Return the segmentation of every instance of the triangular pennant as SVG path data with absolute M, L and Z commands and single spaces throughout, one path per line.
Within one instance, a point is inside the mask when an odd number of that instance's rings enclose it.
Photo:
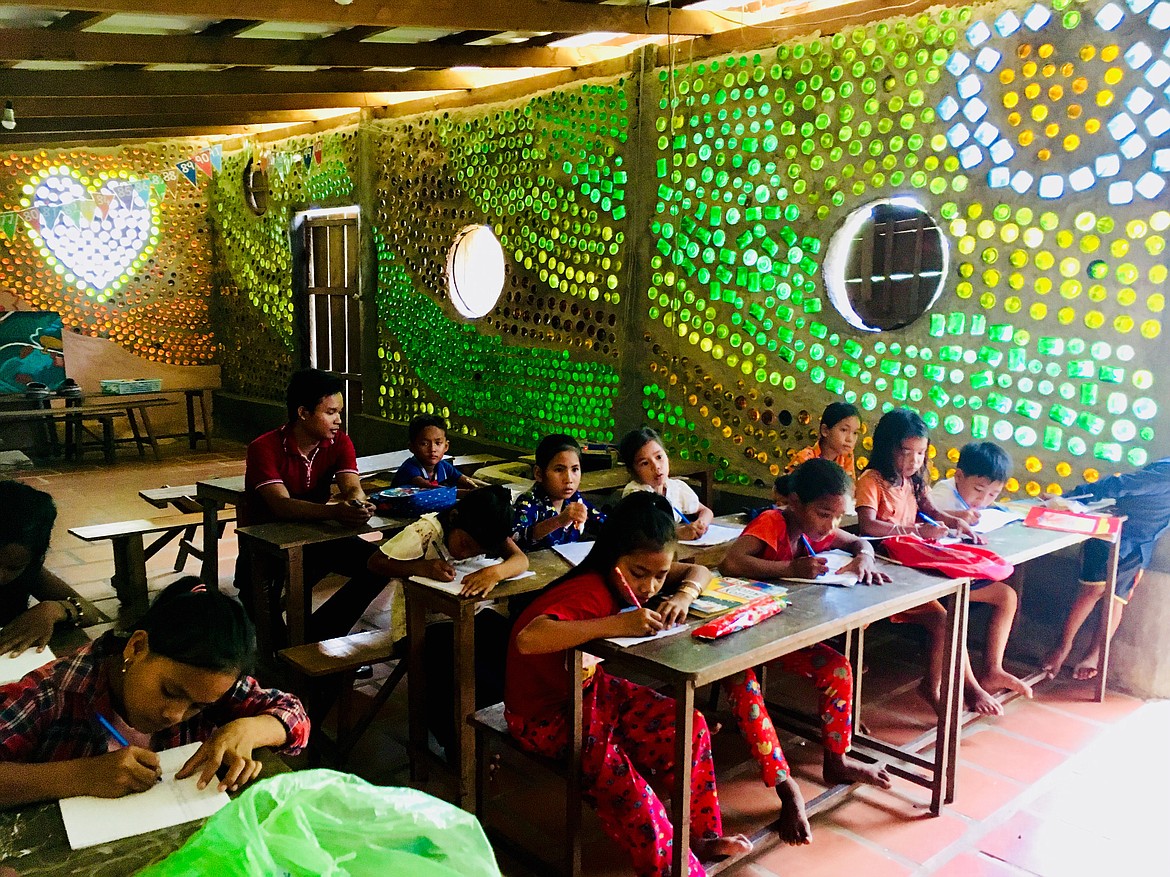
M 80 219 L 87 223 L 92 221 L 96 212 L 97 206 L 93 199 L 85 199 L 74 203 L 77 203 Z
M 41 221 L 40 226 L 43 228 L 53 229 L 56 224 L 59 217 L 62 211 L 62 205 L 40 205 L 37 209 L 39 210 Z
M 191 160 L 199 171 L 210 177 L 212 176 L 212 166 L 210 158 L 210 151 L 204 150 L 191 156 Z
M 117 185 L 112 187 L 116 200 L 124 209 L 129 210 L 134 209 L 135 193 L 134 187 L 130 184 L 126 183 Z
M 103 218 L 107 215 L 114 200 L 114 196 L 109 192 L 103 191 L 93 193 L 93 199 L 96 210 L 96 214 Z
M 133 183 L 133 189 L 137 200 L 143 206 L 148 206 L 150 202 L 151 190 L 152 185 L 150 180 L 138 180 Z
M 218 173 L 222 168 L 222 160 L 223 148 L 221 144 L 214 144 L 210 150 L 210 158 L 213 169 Z
M 313 155 L 313 150 L 312 145 L 303 149 L 301 153 L 302 162 L 305 168 L 310 169 Z
M 198 172 L 195 164 L 191 159 L 181 161 L 176 164 L 176 168 L 179 170 L 192 186 L 198 187 Z
M 82 201 L 74 201 L 66 203 L 63 207 L 63 212 L 66 218 L 73 222 L 74 225 L 79 225 L 80 223 L 82 208 Z
M 156 201 L 161 202 L 165 199 L 167 188 L 166 181 L 160 176 L 156 174 L 151 176 L 149 181 L 151 194 Z
M 323 152 L 323 145 L 321 140 L 317 139 L 314 143 L 314 163 L 319 166 L 322 162 Z
M 0 213 L 0 235 L 14 241 L 18 218 L 17 213 Z
M 41 219 L 39 211 L 33 207 L 19 212 L 22 219 L 33 231 L 39 231 Z

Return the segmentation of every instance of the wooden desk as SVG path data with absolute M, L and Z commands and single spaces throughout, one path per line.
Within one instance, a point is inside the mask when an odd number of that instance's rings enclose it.
M 58 803 L 51 801 L 0 811 L 0 866 L 13 867 L 21 877 L 59 877 L 63 875 L 85 875 L 89 877 L 126 877 L 160 861 L 182 846 L 202 825 L 205 820 L 199 820 L 75 851 L 70 848 Z M 263 764 L 260 780 L 291 771 L 278 754 L 265 750 L 256 750 Z
M 202 578 L 207 587 L 218 587 L 219 578 L 218 545 L 219 532 L 218 521 L 218 512 L 227 506 L 239 506 L 243 501 L 245 494 L 245 475 L 238 475 L 196 482 L 194 486 L 194 494 L 203 511 L 203 556 Z M 402 450 L 357 458 L 359 476 L 365 479 L 381 473 L 395 471 L 404 461 L 412 456 L 412 451 Z M 456 466 L 476 466 L 500 460 L 495 456 L 474 454 L 448 458 Z M 174 492 L 173 496 L 191 496 L 189 487 L 167 489 Z M 164 499 L 142 496 L 157 506 Z M 164 501 L 174 503 L 169 495 Z
M 783 613 L 751 628 L 712 642 L 700 641 L 685 633 L 623 649 L 605 640 L 589 643 L 574 651 L 570 665 L 573 671 L 573 727 L 569 783 L 579 783 L 582 736 L 582 657 L 585 652 L 606 659 L 606 668 L 626 667 L 671 685 L 676 704 L 675 745 L 675 784 L 670 796 L 674 841 L 673 874 L 687 874 L 691 796 L 693 714 L 696 689 L 797 650 L 939 598 L 954 596 L 948 611 L 944 684 L 933 759 L 929 760 L 859 734 L 854 737 L 854 750 L 867 755 L 876 754 L 928 772 L 928 777 L 891 763 L 889 771 L 931 789 L 931 812 L 938 816 L 944 804 L 953 800 L 963 679 L 960 645 L 965 637 L 969 579 L 949 579 L 906 568 L 880 564 L 895 580 L 882 586 L 843 588 L 789 583 L 792 604 Z M 849 788 L 843 786 L 809 802 L 810 813 L 822 807 Z M 756 854 L 778 839 L 769 827 L 756 836 Z M 855 728 L 859 727 L 860 701 L 855 699 Z M 736 860 L 726 860 L 718 865 L 719 871 Z
M 454 623 L 454 685 L 455 751 L 447 755 L 457 771 L 457 802 L 464 810 L 475 812 L 474 784 L 476 759 L 474 731 L 466 719 L 476 711 L 474 658 L 475 652 L 474 614 L 476 608 L 485 598 L 464 597 L 406 579 L 404 585 L 407 608 L 407 628 L 410 645 L 408 670 L 409 744 L 412 778 L 425 779 L 425 761 L 428 756 L 426 717 L 426 668 L 424 658 L 424 643 L 427 612 L 437 612 L 450 617 Z M 486 599 L 494 601 L 538 590 L 570 570 L 568 563 L 556 553 L 546 549 L 529 554 L 529 568 L 535 576 L 499 583 Z
M 247 545 L 250 551 L 253 589 L 259 596 L 262 583 L 267 579 L 264 558 L 272 558 L 285 569 L 288 593 L 286 609 L 289 647 L 306 643 L 306 622 L 311 613 L 311 588 L 306 588 L 304 578 L 304 547 L 357 536 L 403 529 L 411 520 L 381 517 L 372 519 L 377 525 L 347 526 L 334 521 L 310 522 L 275 522 L 239 528 L 237 532 L 241 547 Z M 274 622 L 266 620 L 263 612 L 258 612 L 257 625 L 258 646 L 262 654 L 272 654 L 271 632 Z M 258 605 L 267 608 L 267 600 L 257 600 Z
M 1087 541 L 1090 537 L 1082 534 L 1061 532 L 1023 526 L 1023 521 L 1018 521 L 987 534 L 988 546 L 1015 566 Z M 1110 651 L 1110 637 L 1106 637 L 1099 658 L 1099 669 L 1096 679 L 1095 699 L 1099 702 L 1104 700 Z M 1121 527 L 1110 543 L 1110 550 L 1106 580 L 1106 593 L 1112 595 L 1115 589 L 1120 545 Z M 1113 599 L 1104 599 L 1102 608 L 1103 616 L 1101 623 L 1110 626 L 1113 612 Z M 1046 674 L 1039 672 L 1025 680 L 1031 685 L 1046 678 Z

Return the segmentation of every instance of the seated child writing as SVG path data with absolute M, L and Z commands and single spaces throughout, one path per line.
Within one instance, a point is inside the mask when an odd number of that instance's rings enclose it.
M 936 508 L 970 524 L 978 523 L 980 510 L 993 506 L 1011 473 L 1012 461 L 1007 452 L 993 442 L 968 443 L 961 449 L 954 477 L 938 481 L 931 490 L 930 496 Z M 1031 687 L 1003 668 L 1004 654 L 1017 611 L 1018 599 L 1015 590 L 1005 582 L 995 582 L 984 579 L 971 582 L 970 602 L 989 604 L 992 608 L 988 628 L 983 671 L 978 678 L 984 690 L 993 693 L 1007 689 L 1028 697 L 1032 696 Z
M 352 527 L 365 523 L 375 510 L 361 487 L 354 446 L 342 429 L 343 381 L 317 369 L 302 369 L 291 376 L 286 393 L 288 423 L 257 438 L 247 447 L 244 503 L 238 511 L 238 526 L 284 521 L 335 521 Z M 304 552 L 304 581 L 310 588 L 331 572 L 350 577 L 347 582 L 313 613 L 308 622 L 310 639 L 316 641 L 347 634 L 384 584 L 366 571 L 367 559 L 376 546 L 356 536 L 307 547 Z M 279 594 L 272 591 L 266 594 L 267 608 L 254 605 L 250 557 L 245 550 L 237 559 L 236 582 L 247 605 L 274 619 L 280 618 Z M 339 491 L 335 500 L 331 499 L 331 486 L 335 480 Z
M 533 472 L 536 484 L 515 502 L 513 520 L 513 539 L 526 551 L 580 541 L 586 531 L 597 532 L 606 516 L 584 499 L 578 489 L 581 479 L 580 444 L 569 435 L 555 434 L 544 438 L 536 448 Z
M 670 462 L 660 436 L 655 430 L 645 427 L 627 433 L 619 445 L 619 455 L 632 477 L 623 490 L 623 498 L 636 491 L 649 491 L 666 498 L 676 519 L 678 540 L 699 539 L 707 530 L 714 517 L 712 510 L 702 504 L 694 490 L 682 480 L 670 478 Z
M 442 512 L 426 514 L 381 544 L 369 559 L 369 570 L 383 581 L 418 576 L 449 582 L 455 580 L 456 570 L 452 562 L 482 555 L 502 558 L 500 562 L 472 572 L 463 579 L 461 593 L 468 596 L 486 596 L 499 582 L 525 572 L 529 560 L 510 537 L 512 521 L 510 492 L 502 486 L 491 486 L 471 491 L 460 498 L 454 506 Z M 398 583 L 392 581 L 391 623 L 397 640 L 405 636 L 405 606 Z
M 785 500 L 784 508 L 764 511 L 750 523 L 730 549 L 720 567 L 725 574 L 766 580 L 784 577 L 815 578 L 826 570 L 827 560 L 818 554 L 829 549 L 842 549 L 856 558 L 842 569 L 856 573 L 863 584 L 882 584 L 890 577 L 874 568 L 874 553 L 866 542 L 838 528 L 853 483 L 839 465 L 826 459 L 811 459 L 776 481 L 775 492 Z M 890 788 L 890 776 L 882 769 L 847 758 L 851 737 L 853 681 L 849 660 L 828 645 L 820 643 L 771 661 L 770 665 L 811 679 L 820 693 L 819 713 L 822 721 L 823 775 L 827 785 L 861 783 Z M 760 687 L 753 669 L 724 681 L 733 712 L 761 767 L 765 783 L 776 788 L 782 802 L 780 838 L 790 844 L 809 843 L 811 834 L 800 789 L 790 772 L 769 715 L 752 702 Z
M 217 780 L 219 790 L 237 790 L 258 776 L 263 765 L 252 756 L 256 748 L 269 746 L 293 755 L 303 748 L 309 736 L 309 721 L 299 700 L 288 693 L 263 689 L 246 673 L 255 656 L 255 633 L 242 606 L 229 596 L 206 590 L 194 576 L 178 580 L 163 591 L 128 636 L 111 631 L 72 656 L 57 660 L 0 689 L 0 807 L 80 795 L 115 797 L 148 789 L 160 779 L 157 751 L 199 741 L 204 743 L 177 774 L 180 778 L 198 773 L 201 788 Z M 114 732 L 130 745 L 121 745 Z
M 428 488 L 445 486 L 468 490 L 483 486 L 482 483 L 463 474 L 451 463 L 444 459 L 449 448 L 446 420 L 434 415 L 419 415 L 412 419 L 408 427 L 409 448 L 414 455 L 398 469 L 392 481 L 392 487 L 413 486 Z
M 929 432 L 923 419 L 910 409 L 896 408 L 884 414 L 874 431 L 870 461 L 857 481 L 855 499 L 861 535 L 873 537 L 912 534 L 928 540 L 942 538 L 953 528 L 977 542 L 983 542 L 962 519 L 936 509 L 928 494 L 926 468 L 929 445 Z M 923 685 L 923 694 L 935 707 L 939 707 L 945 652 L 946 611 L 940 602 L 936 600 L 891 617 L 894 622 L 912 621 L 926 627 L 930 635 L 928 673 Z M 979 683 L 971 669 L 964 645 L 964 669 L 967 698 L 973 709 L 983 714 L 1002 715 L 1002 707 Z
M 17 654 L 29 648 L 45 649 L 57 625 L 81 626 L 96 621 L 98 616 L 71 587 L 43 566 L 57 513 L 53 499 L 49 494 L 17 481 L 0 481 L 0 628 L 0 654 Z M 37 600 L 36 606 L 29 607 L 30 598 Z
M 815 444 L 796 452 L 789 461 L 788 472 L 807 460 L 822 458 L 831 460 L 841 467 L 852 481 L 856 476 L 854 449 L 861 431 L 861 421 L 858 409 L 850 403 L 832 402 L 823 410 L 819 425 L 819 438 Z
M 568 754 L 571 724 L 571 676 L 566 661 L 569 649 L 599 637 L 648 635 L 664 627 L 663 614 L 641 606 L 665 586 L 678 587 L 694 567 L 674 562 L 676 536 L 673 511 L 662 496 L 640 492 L 622 499 L 611 512 L 594 547 L 583 563 L 541 592 L 516 620 L 508 650 L 504 712 L 510 732 L 528 751 L 563 760 Z M 601 664 L 589 669 L 583 699 L 582 781 L 585 798 L 595 807 L 605 833 L 626 851 L 637 877 L 660 877 L 671 872 L 673 829 L 664 805 L 646 778 L 671 785 L 675 769 L 675 702 L 645 686 L 608 674 Z M 694 712 L 689 874 L 694 877 L 706 874 L 699 860 L 751 851 L 751 841 L 742 835 L 724 836 L 714 776 L 708 727 L 702 715 Z M 694 578 L 694 592 L 702 585 Z
M 1119 514 L 1128 516 L 1121 530 L 1111 627 L 1106 631 L 1103 619 L 1099 621 L 1088 653 L 1073 667 L 1073 678 L 1079 680 L 1095 679 L 1106 638 L 1111 639 L 1121 621 L 1125 607 L 1153 556 L 1156 544 L 1170 527 L 1170 456 L 1153 462 L 1136 471 L 1113 476 L 1076 488 L 1070 495 L 1088 502 L 1114 498 Z M 1044 661 L 1043 668 L 1051 678 L 1058 674 L 1072 649 L 1076 635 L 1103 594 L 1106 584 L 1110 545 L 1102 540 L 1092 539 L 1084 543 L 1079 589 L 1064 625 L 1060 640 Z

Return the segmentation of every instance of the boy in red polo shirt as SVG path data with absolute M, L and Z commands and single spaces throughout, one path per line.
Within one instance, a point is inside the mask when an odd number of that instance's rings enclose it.
M 341 429 L 343 381 L 317 369 L 304 369 L 292 375 L 287 390 L 288 423 L 255 439 L 247 449 L 244 504 L 238 511 L 239 526 L 281 521 L 308 521 L 335 520 L 347 525 L 358 525 L 368 520 L 375 510 L 361 488 L 353 443 Z M 377 548 L 377 544 L 353 537 L 304 549 L 305 582 L 311 586 L 331 572 L 350 577 L 348 582 L 323 604 L 309 619 L 309 637 L 312 642 L 346 634 L 386 583 L 366 569 L 368 558 Z M 242 555 L 237 564 L 237 585 L 249 597 L 248 564 Z M 270 618 L 280 618 L 279 593 L 270 593 Z M 336 498 L 331 498 L 331 486 L 335 480 L 340 490 Z

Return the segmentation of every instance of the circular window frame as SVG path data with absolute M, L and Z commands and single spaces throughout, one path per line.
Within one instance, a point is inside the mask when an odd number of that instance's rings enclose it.
M 489 224 L 472 224 L 464 227 L 456 234 L 447 255 L 445 274 L 449 301 L 461 317 L 468 320 L 478 320 L 488 315 L 498 304 L 503 294 L 507 271 L 506 258 L 502 245 Z M 479 262 L 471 276 L 463 276 L 470 266 L 465 261 L 473 258 Z
M 868 333 L 896 331 L 912 325 L 933 308 L 940 298 L 950 272 L 951 255 L 948 239 L 934 216 L 916 199 L 904 196 L 872 200 L 852 211 L 830 238 L 824 262 L 826 291 L 830 302 L 841 317 L 853 328 Z M 847 285 L 846 273 L 855 239 L 866 222 L 871 220 L 876 209 L 886 205 L 914 210 L 929 218 L 938 232 L 941 265 L 936 286 L 928 301 L 915 317 L 897 326 L 885 327 L 869 325 L 857 311 Z

